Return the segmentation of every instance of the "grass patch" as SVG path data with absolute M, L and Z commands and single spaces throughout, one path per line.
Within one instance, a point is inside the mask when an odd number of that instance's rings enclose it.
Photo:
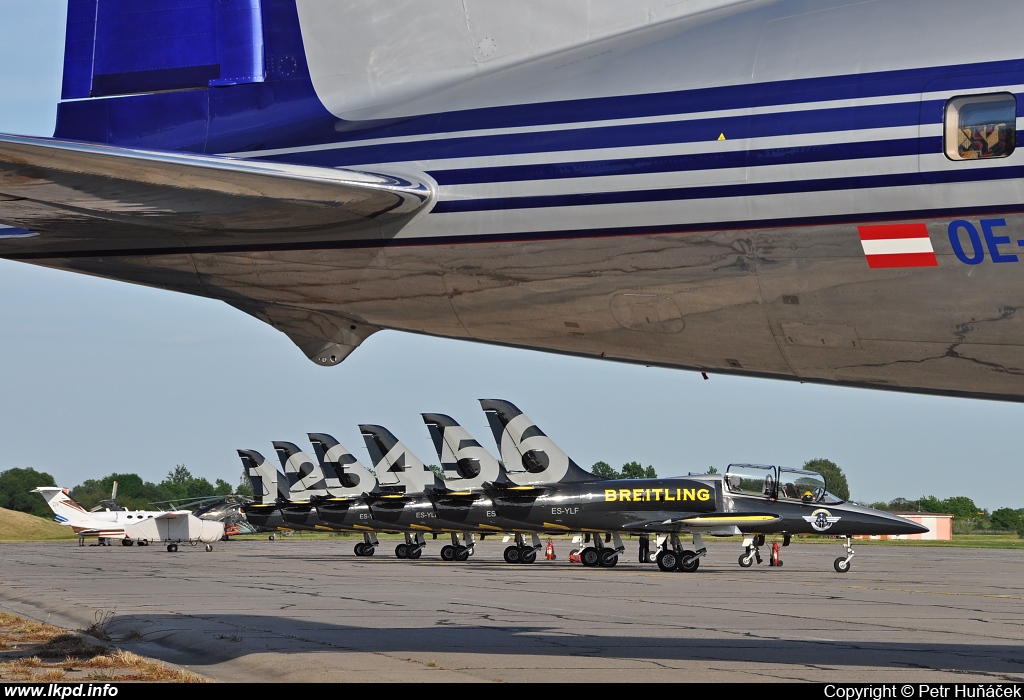
M 37 623 L 8 613 L 0 613 L 0 681 L 42 682 L 99 680 L 115 682 L 135 681 L 140 682 L 199 683 L 207 681 L 193 672 L 172 668 L 164 664 L 99 641 L 93 637 L 46 624 Z M 104 630 L 110 620 L 110 615 L 100 610 L 93 626 Z
M 52 520 L 21 512 L 0 508 L 0 542 L 31 542 L 61 540 L 77 540 L 77 536 L 70 527 L 59 524 Z

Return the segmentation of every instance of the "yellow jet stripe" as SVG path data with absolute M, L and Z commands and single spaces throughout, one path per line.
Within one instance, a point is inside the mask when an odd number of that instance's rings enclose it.
M 747 522 L 760 522 L 771 521 L 779 519 L 777 516 L 767 515 L 752 515 L 750 516 L 721 516 L 695 517 L 684 519 L 685 523 L 702 522 L 734 521 Z
M 542 528 L 551 528 L 563 530 L 568 531 L 570 527 L 559 524 L 555 524 L 546 522 L 542 522 Z

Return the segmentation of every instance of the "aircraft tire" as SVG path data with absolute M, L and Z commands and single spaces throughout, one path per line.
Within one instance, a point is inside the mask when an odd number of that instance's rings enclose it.
M 273 541 L 276 539 L 274 534 L 270 534 L 268 538 L 269 541 Z
M 601 567 L 610 568 L 615 566 L 618 562 L 618 553 L 614 550 L 610 549 L 606 549 L 601 551 L 599 558 L 599 564 Z
M 123 538 L 122 541 L 122 545 L 128 547 L 132 546 L 133 545 L 133 541 L 129 538 Z
M 441 548 L 440 555 L 443 561 L 452 561 L 456 558 L 455 553 L 455 547 L 452 545 L 446 545 Z
M 675 551 L 669 549 L 665 549 L 658 552 L 656 556 L 656 562 L 660 570 L 666 572 L 675 570 L 678 566 L 679 559 Z
M 400 544 L 395 547 L 395 554 L 397 558 L 402 559 L 407 558 L 409 550 L 409 546 L 403 543 Z
M 364 551 L 364 543 L 355 543 L 354 552 L 355 556 L 360 557 L 365 556 Z
M 600 561 L 600 555 L 597 549 L 593 547 L 586 547 L 580 553 L 580 560 L 583 565 L 587 567 L 594 567 L 599 565 Z
M 649 552 L 647 558 L 647 563 L 656 563 L 657 561 L 658 552 L 654 551 L 656 552 Z
M 845 573 L 849 571 L 851 567 L 849 560 L 845 557 L 838 557 L 834 562 L 834 567 L 837 572 L 841 573 Z
M 519 559 L 521 564 L 532 564 L 536 561 L 537 555 L 537 551 L 531 547 L 521 549 Z
M 407 554 L 407 559 L 419 559 L 422 554 L 422 548 L 417 545 L 413 545 L 408 547 Z
M 698 557 L 694 558 L 689 564 L 683 564 L 687 557 L 695 557 L 695 552 L 688 550 L 684 550 L 680 559 L 679 557 L 678 566 L 679 570 L 683 572 L 690 573 L 696 572 L 700 564 L 700 558 Z
M 371 545 L 364 545 L 363 552 L 364 552 L 363 556 L 370 557 L 374 555 L 375 551 L 375 547 Z
M 744 568 L 748 568 L 752 566 L 753 562 L 753 556 L 749 556 L 745 554 L 739 556 L 738 562 L 740 566 Z
M 467 561 L 470 555 L 470 551 L 468 547 L 462 546 L 454 548 L 454 559 L 457 561 Z
M 504 558 L 506 562 L 510 564 L 514 564 L 519 563 L 520 551 L 518 547 L 514 546 L 508 546 L 504 551 Z

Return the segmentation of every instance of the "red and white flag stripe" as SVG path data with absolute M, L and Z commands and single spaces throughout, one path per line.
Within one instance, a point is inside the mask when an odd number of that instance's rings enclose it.
M 939 266 L 929 235 L 926 224 L 922 223 L 909 224 L 859 226 L 858 229 L 863 249 L 870 268 L 894 268 Z

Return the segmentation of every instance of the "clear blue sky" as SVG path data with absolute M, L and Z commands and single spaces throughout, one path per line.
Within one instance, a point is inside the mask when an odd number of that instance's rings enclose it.
M 241 472 L 235 448 L 252 448 L 272 457 L 271 440 L 289 440 L 304 446 L 306 432 L 329 432 L 366 460 L 358 423 L 386 425 L 427 462 L 437 462 L 419 412 L 442 412 L 460 421 L 486 446 L 496 452 L 477 398 L 504 398 L 516 403 L 582 466 L 602 459 L 617 467 L 632 459 L 655 466 L 660 475 L 682 474 L 744 461 L 799 466 L 812 457 L 828 457 L 845 469 L 855 499 L 870 501 L 904 497 L 967 495 L 984 508 L 1024 507 L 1019 431 L 1024 414 L 1020 405 L 737 378 L 630 366 L 388 332 L 373 336 L 338 368 L 316 368 L 282 334 L 219 302 L 0 260 L 0 468 L 31 467 L 50 473 L 65 487 L 114 472 L 132 472 L 159 482 L 176 464 L 184 463 L 194 474 L 237 483 Z M 66 0 L 0 0 L 0 132 L 51 135 L 60 85 Z

